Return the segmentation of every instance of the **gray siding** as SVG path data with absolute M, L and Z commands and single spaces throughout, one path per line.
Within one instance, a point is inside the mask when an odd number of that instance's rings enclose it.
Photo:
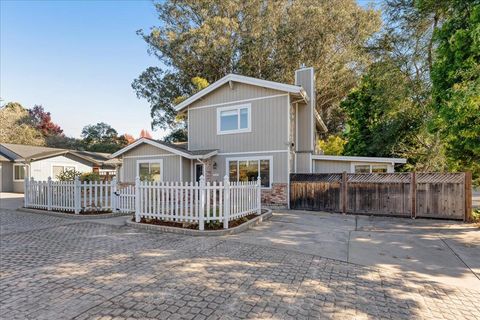
M 228 174 L 226 166 L 226 158 L 237 158 L 260 157 L 272 157 L 272 161 L 271 165 L 273 170 L 272 175 L 273 183 L 288 183 L 288 175 L 287 171 L 288 161 L 288 152 L 281 152 L 283 153 L 263 154 L 265 153 L 251 154 L 242 154 L 222 156 L 216 156 L 211 159 L 217 163 L 217 169 L 213 171 L 213 180 L 222 181 L 225 175 Z
M 192 161 L 189 159 L 184 158 L 182 157 L 182 179 L 183 179 L 182 181 L 186 182 L 193 181 L 191 178 L 191 165 Z
M 137 172 L 137 160 L 162 160 L 163 164 L 163 181 L 180 181 L 180 165 L 182 157 L 172 153 L 147 144 L 142 144 L 123 154 L 123 161 L 121 178 L 122 182 L 134 182 Z
M 296 167 L 292 168 L 292 172 L 299 173 L 311 173 L 311 162 L 310 153 L 297 153 L 295 158 L 296 160 Z
M 233 89 L 230 88 L 229 84 L 226 84 L 218 88 L 198 101 L 195 102 L 189 106 L 189 109 L 193 109 L 198 107 L 210 105 L 214 104 L 218 104 L 229 103 L 229 102 L 256 98 L 275 95 L 282 94 L 287 94 L 284 92 L 275 90 L 267 88 L 235 82 L 233 84 Z
M 345 172 L 350 173 L 351 169 L 351 165 L 350 162 L 344 161 L 337 161 L 317 160 L 313 160 L 314 168 L 314 172 L 317 173 L 341 173 L 345 171 Z
M 301 69 L 296 71 L 296 84 L 302 86 L 306 91 L 311 100 L 307 104 L 303 103 L 298 103 L 298 108 L 297 113 L 298 117 L 297 121 L 298 127 L 297 147 L 296 148 L 297 151 L 314 151 L 312 135 L 314 131 L 314 121 L 313 110 L 315 106 L 315 90 L 314 85 L 313 72 L 311 68 Z
M 362 162 L 354 161 L 356 162 L 346 161 L 322 160 L 313 160 L 314 168 L 314 173 L 340 173 L 344 172 L 350 173 L 354 173 L 354 165 L 378 165 L 387 166 L 387 172 L 392 173 L 394 172 L 394 167 L 392 164 L 371 162 Z
M 0 162 L 0 164 L 2 167 L 2 178 L 1 176 L 2 189 L 1 187 L 2 192 L 13 192 L 13 163 L 11 162 Z
M 189 146 L 190 150 L 214 149 L 219 149 L 219 153 L 230 152 L 264 151 L 275 150 L 287 150 L 289 138 L 288 135 L 288 95 L 278 97 L 251 101 L 251 132 L 217 135 L 217 110 L 219 107 L 232 106 L 240 103 L 233 103 L 216 107 L 211 107 L 199 109 L 194 108 L 189 111 Z

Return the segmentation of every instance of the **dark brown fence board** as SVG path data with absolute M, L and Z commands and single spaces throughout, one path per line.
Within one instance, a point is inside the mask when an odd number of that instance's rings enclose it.
M 413 217 L 423 217 L 464 220 L 469 220 L 467 203 L 468 193 L 465 188 L 468 184 L 468 177 L 463 173 L 383 173 L 361 174 L 291 174 L 290 205 L 292 209 L 314 210 L 379 215 Z

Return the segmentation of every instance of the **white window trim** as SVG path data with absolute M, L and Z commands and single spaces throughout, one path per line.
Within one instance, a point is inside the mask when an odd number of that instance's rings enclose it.
M 217 109 L 217 135 L 233 134 L 240 133 L 246 133 L 251 132 L 251 104 L 244 104 L 240 105 L 236 105 L 218 108 Z M 225 111 L 231 111 L 235 109 L 238 113 L 238 126 L 239 129 L 222 131 L 221 128 L 221 113 Z M 240 109 L 245 109 L 243 108 L 247 108 L 248 112 L 247 123 L 247 128 L 241 129 L 239 127 L 240 127 Z
M 269 187 L 263 187 L 260 189 L 272 189 L 273 181 L 273 157 L 271 156 L 262 156 L 258 157 L 236 157 L 226 158 L 226 165 L 225 169 L 226 173 L 224 174 L 230 177 L 229 166 L 229 162 L 232 161 L 243 161 L 264 160 L 269 160 Z M 237 163 L 237 175 L 239 170 Z
M 13 181 L 16 182 L 20 182 L 24 181 L 26 174 L 26 170 L 25 165 L 21 164 L 14 164 L 13 167 Z M 24 169 L 24 179 L 15 179 L 15 167 L 23 167 Z
M 136 163 L 136 176 L 134 177 L 140 177 L 139 174 L 139 164 L 144 163 L 160 163 L 160 180 L 158 181 L 163 181 L 163 175 L 164 177 L 163 170 L 163 159 L 148 159 L 146 160 L 137 160 Z
M 53 167 L 56 166 L 60 166 L 64 167 L 64 168 L 68 166 L 69 167 L 74 167 L 74 170 L 77 171 L 78 171 L 78 168 L 76 164 L 60 163 L 52 163 L 50 167 L 50 176 L 52 180 L 56 180 L 56 177 L 54 177 L 53 172 Z

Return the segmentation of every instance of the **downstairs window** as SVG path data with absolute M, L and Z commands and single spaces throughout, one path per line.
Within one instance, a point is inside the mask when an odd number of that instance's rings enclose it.
M 227 167 L 229 171 L 229 177 L 230 181 L 256 181 L 260 173 L 261 179 L 261 186 L 264 188 L 271 188 L 271 159 L 265 158 L 257 158 L 249 159 L 243 158 L 241 159 L 227 159 Z

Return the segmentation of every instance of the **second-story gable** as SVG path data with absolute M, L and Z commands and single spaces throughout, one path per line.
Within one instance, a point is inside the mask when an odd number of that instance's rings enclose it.
M 219 153 L 287 150 L 289 147 L 289 125 L 290 93 L 283 91 L 237 82 L 229 82 L 188 106 L 188 150 L 218 149 Z

